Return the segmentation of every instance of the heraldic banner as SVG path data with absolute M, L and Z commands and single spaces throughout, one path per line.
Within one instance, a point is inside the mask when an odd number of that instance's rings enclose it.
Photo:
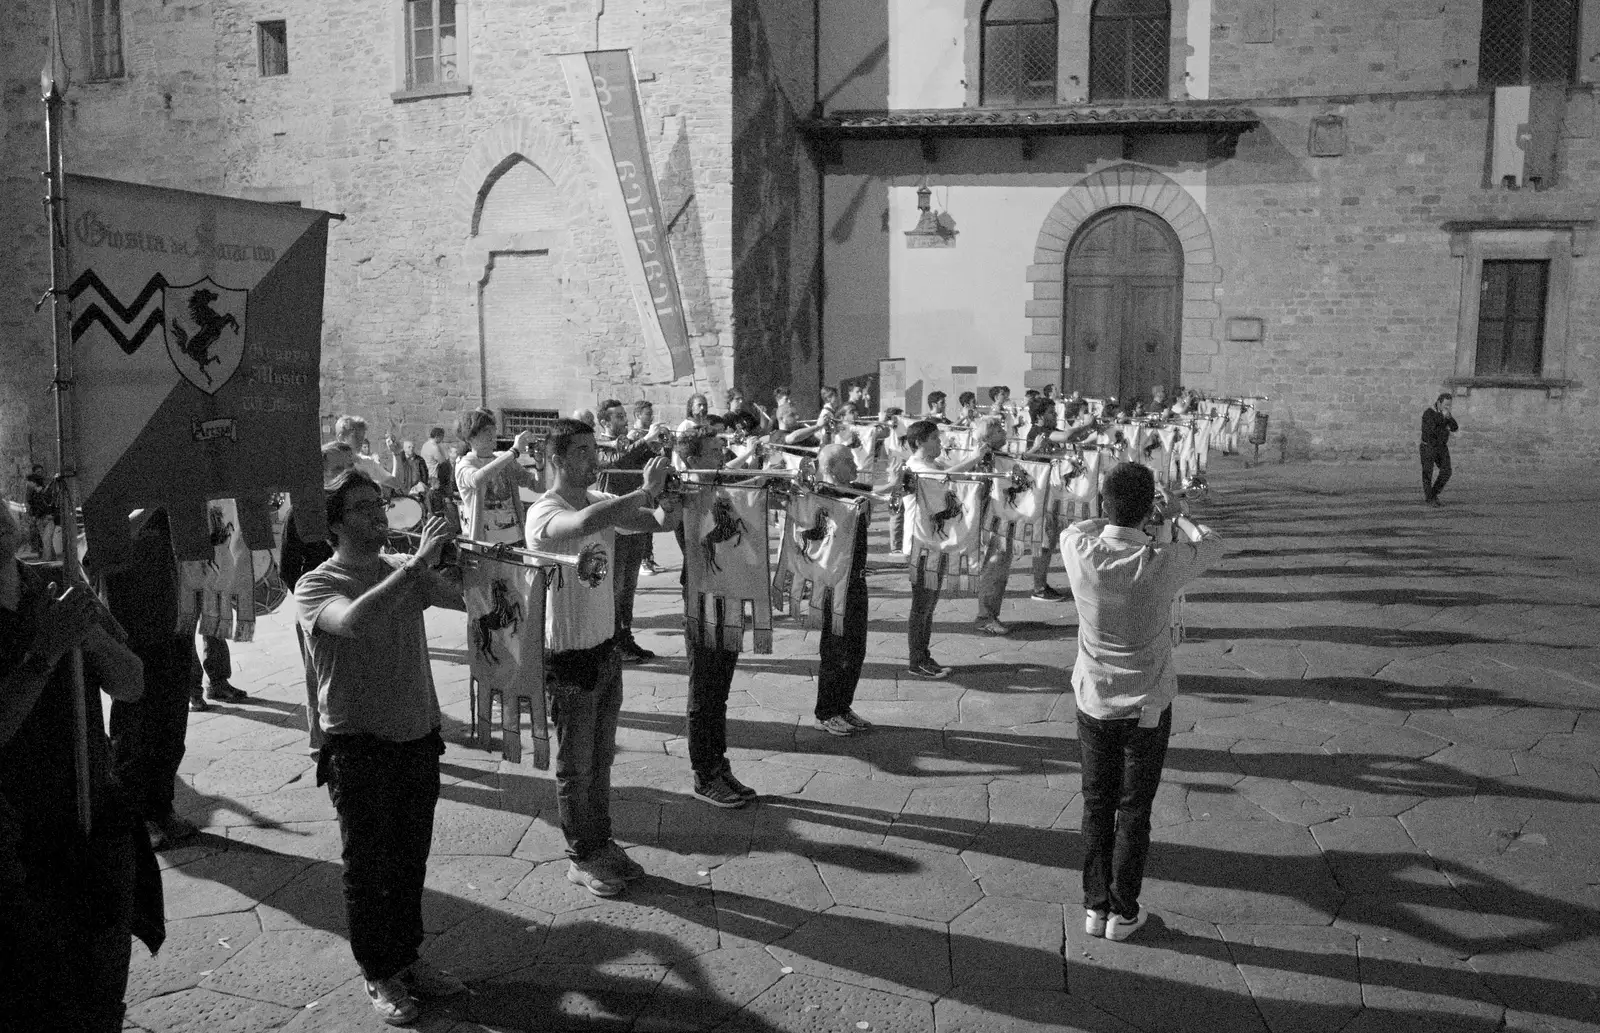
M 1043 549 L 1054 549 L 1054 544 L 1046 541 L 1046 526 L 1052 477 L 1050 462 L 1025 461 L 996 456 L 994 463 L 994 472 L 1009 475 L 1009 479 L 996 479 L 990 482 L 990 497 L 985 524 L 987 533 L 1002 538 L 1010 549 L 1014 558 Z
M 769 581 L 769 555 L 767 535 L 767 488 L 704 484 L 693 486 L 683 508 L 686 636 L 703 647 L 726 652 L 740 652 L 746 626 L 752 629 L 755 654 L 771 653 L 773 646 L 771 598 L 767 588 Z
M 534 767 L 548 769 L 550 750 L 545 698 L 544 645 L 546 590 L 550 569 L 463 549 L 461 555 L 471 674 L 475 684 L 473 695 L 473 730 L 480 746 L 488 750 L 492 745 L 492 710 L 495 696 L 501 701 L 502 752 L 507 761 L 521 761 L 521 713 L 525 705 L 529 709 L 534 752 Z
M 181 561 L 214 559 L 208 503 L 212 499 L 260 500 L 237 509 L 237 527 L 251 550 L 273 547 L 267 498 L 285 490 L 297 501 L 321 499 L 319 367 L 328 212 L 71 175 L 67 179 L 72 386 L 69 454 L 74 458 L 92 569 L 114 564 L 130 545 L 128 514 L 139 508 L 164 508 L 169 516 L 175 555 Z M 325 533 L 321 505 L 296 506 L 302 535 L 318 539 Z
M 786 600 L 790 615 L 803 620 L 805 627 L 817 627 L 827 612 L 833 635 L 843 635 L 845 611 L 844 598 L 852 572 L 857 522 L 863 519 L 866 502 L 860 499 L 836 499 L 798 490 L 789 501 L 772 593 L 775 606 Z
M 914 488 L 906 493 L 904 503 L 906 520 L 903 550 L 908 559 L 908 572 L 913 586 L 952 592 L 969 592 L 975 589 L 974 579 L 982 560 L 980 532 L 986 486 L 984 481 L 918 475 L 914 477 Z

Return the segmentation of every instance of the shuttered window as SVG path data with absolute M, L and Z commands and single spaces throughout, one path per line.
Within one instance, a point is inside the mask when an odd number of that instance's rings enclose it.
M 1484 0 L 1480 40 L 1479 85 L 1494 86 L 1571 83 L 1575 80 L 1580 0 Z
M 1546 307 L 1550 262 L 1542 260 L 1484 260 L 1482 266 L 1475 373 L 1480 376 L 1504 375 L 1537 377 L 1542 374 Z
M 1058 12 L 1053 0 L 988 0 L 982 15 L 982 63 L 980 104 L 991 106 L 1047 106 L 1056 103 L 1058 32 Z
M 1170 28 L 1170 10 L 1166 0 L 1097 0 L 1091 18 L 1089 100 L 1094 101 L 1164 99 L 1168 96 L 1171 53 Z
M 258 48 L 259 74 L 264 77 L 279 76 L 288 74 L 288 64 L 286 22 L 279 20 L 258 23 Z
M 95 79 L 117 78 L 124 75 L 123 42 L 121 23 L 120 0 L 89 0 L 87 26 L 88 32 L 87 47 L 90 78 Z

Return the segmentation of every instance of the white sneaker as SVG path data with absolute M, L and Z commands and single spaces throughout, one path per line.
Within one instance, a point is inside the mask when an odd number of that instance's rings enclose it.
M 1108 915 L 1086 908 L 1085 923 L 1085 934 L 1096 937 L 1105 937 L 1107 928 Z
M 1106 929 L 1106 938 L 1119 942 L 1128 939 L 1131 935 L 1145 924 L 1148 918 L 1148 911 L 1141 906 L 1135 918 L 1129 919 L 1112 912 L 1108 919 Z
M 568 881 L 583 887 L 593 894 L 600 897 L 611 897 L 622 893 L 626 887 L 626 880 L 597 865 L 581 865 L 575 861 L 569 861 L 567 876 Z
M 375 1011 L 385 1023 L 392 1025 L 405 1025 L 415 1021 L 419 1013 L 419 1006 L 398 975 L 387 979 L 365 982 L 366 993 Z
M 814 723 L 817 728 L 835 736 L 847 737 L 855 734 L 857 728 L 840 715 L 824 719 L 814 719 Z

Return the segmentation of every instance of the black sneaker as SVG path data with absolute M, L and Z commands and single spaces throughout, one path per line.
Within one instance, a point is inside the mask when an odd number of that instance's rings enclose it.
M 620 647 L 619 652 L 620 657 L 624 663 L 635 664 L 647 663 L 658 659 L 658 654 L 634 642 L 630 642 Z
M 1065 594 L 1051 586 L 1046 585 L 1041 588 L 1037 588 L 1032 592 L 1031 597 L 1033 600 L 1040 601 L 1059 602 L 1067 598 Z
M 231 685 L 229 682 L 224 681 L 205 687 L 204 696 L 207 701 L 213 703 L 237 703 L 250 699 L 248 693 Z
M 743 807 L 748 802 L 747 798 L 737 793 L 720 773 L 702 783 L 697 783 L 692 793 L 695 797 L 716 807 L 726 809 L 735 809 Z
M 724 766 L 720 778 L 739 796 L 746 799 L 753 799 L 759 795 L 756 790 L 744 784 L 735 777 L 730 767 Z
M 929 658 L 909 666 L 908 673 L 916 677 L 935 680 L 947 678 L 950 673 L 951 669 Z

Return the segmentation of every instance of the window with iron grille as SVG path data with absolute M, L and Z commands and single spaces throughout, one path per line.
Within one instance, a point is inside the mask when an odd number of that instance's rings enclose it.
M 1479 72 L 1480 86 L 1569 83 L 1575 80 L 1580 0 L 1485 0 L 1480 41 Z
M 1550 262 L 1541 260 L 1484 260 L 1482 266 L 1475 373 L 1480 376 L 1539 376 L 1543 369 L 1545 322 Z
M 264 77 L 287 75 L 288 69 L 286 21 L 279 20 L 258 23 L 258 56 L 259 74 Z
M 90 79 L 118 78 L 124 75 L 123 50 L 120 5 L 120 0 L 87 0 L 87 56 Z
M 532 431 L 540 440 L 547 435 L 553 422 L 561 416 L 558 410 L 501 408 L 499 412 L 499 419 L 497 429 L 497 438 L 511 438 L 524 431 Z
M 407 89 L 416 89 L 452 83 L 458 79 L 457 46 L 457 0 L 406 0 L 406 33 Z
M 989 0 L 982 12 L 981 81 L 980 103 L 989 106 L 1028 106 L 1053 105 L 1056 101 L 1058 34 L 1058 12 L 1053 0 Z
M 1089 99 L 1095 101 L 1164 99 L 1168 96 L 1171 46 L 1170 37 L 1170 9 L 1166 0 L 1097 0 L 1091 16 Z

